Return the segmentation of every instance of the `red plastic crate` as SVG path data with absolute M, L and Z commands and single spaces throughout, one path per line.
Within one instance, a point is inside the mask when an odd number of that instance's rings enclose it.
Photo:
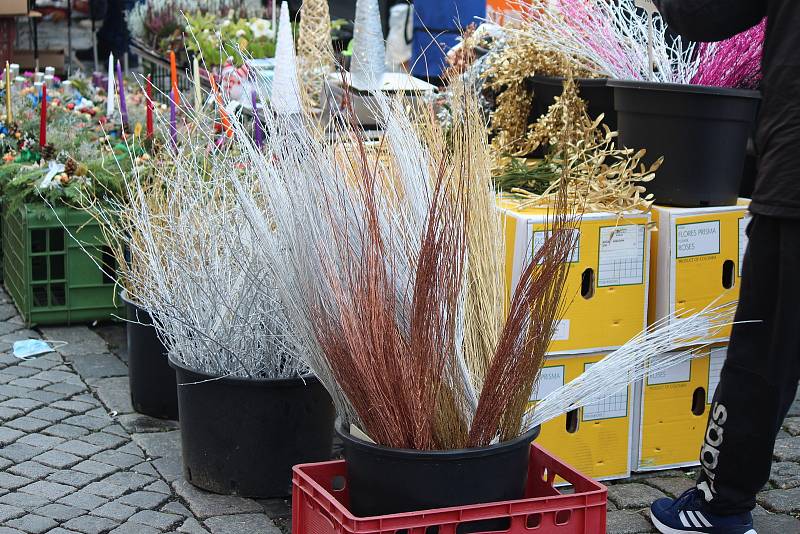
M 537 445 L 532 444 L 526 496 L 521 500 L 430 510 L 364 518 L 355 517 L 348 511 L 349 499 L 345 460 L 295 466 L 293 470 L 293 487 L 292 534 L 432 534 L 457 534 L 457 528 L 460 524 L 491 519 L 510 519 L 510 528 L 502 532 L 509 534 L 604 534 L 606 530 L 607 489 L 602 485 L 582 475 Z M 557 475 L 571 484 L 570 494 L 564 494 L 553 486 Z

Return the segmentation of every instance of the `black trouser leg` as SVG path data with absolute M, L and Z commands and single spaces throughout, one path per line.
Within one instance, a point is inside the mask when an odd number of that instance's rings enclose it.
M 712 497 L 708 505 L 711 512 L 719 514 L 734 514 L 752 510 L 756 505 L 755 496 L 768 481 L 776 436 L 795 397 L 800 377 L 800 221 L 754 216 L 749 231 L 750 238 L 744 261 L 740 300 L 736 316 L 736 321 L 758 321 L 734 326 L 726 360 L 713 401 L 701 456 L 702 470 L 698 487 L 709 490 Z

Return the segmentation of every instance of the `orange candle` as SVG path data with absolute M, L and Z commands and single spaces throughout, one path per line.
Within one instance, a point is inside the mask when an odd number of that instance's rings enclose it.
M 170 53 L 170 66 L 171 82 L 172 90 L 174 97 L 176 106 L 180 104 L 180 94 L 178 89 L 177 68 L 175 52 L 171 50 Z
M 221 117 L 221 121 L 227 137 L 230 138 L 233 136 L 233 132 L 231 126 L 227 113 L 224 108 L 222 98 L 218 91 L 214 76 L 212 73 L 209 77 L 212 88 L 220 113 Z

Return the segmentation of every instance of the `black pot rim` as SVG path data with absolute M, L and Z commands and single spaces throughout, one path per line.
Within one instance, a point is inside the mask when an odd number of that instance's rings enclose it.
M 194 374 L 202 378 L 198 381 L 208 380 L 227 385 L 233 385 L 241 387 L 274 388 L 288 388 L 312 385 L 319 382 L 319 379 L 312 373 L 300 376 L 288 378 L 259 378 L 257 379 L 233 376 L 223 376 L 214 375 L 201 371 L 195 370 L 175 361 L 170 357 L 168 357 L 168 363 L 174 369 Z
M 351 435 L 345 427 L 345 423 L 341 419 L 337 418 L 335 429 L 340 438 L 354 448 L 369 452 L 373 454 L 396 459 L 413 460 L 473 459 L 496 454 L 502 450 L 515 448 L 524 442 L 532 443 L 540 433 L 540 425 L 511 440 L 484 447 L 444 450 L 428 450 L 422 451 L 413 449 L 388 447 L 368 442 Z
M 609 82 L 609 78 L 589 78 L 575 77 L 574 80 L 579 86 L 594 87 L 600 87 L 605 86 Z M 545 83 L 559 84 L 563 84 L 563 82 L 566 78 L 562 76 L 555 76 L 533 75 L 532 80 Z
M 683 93 L 755 99 L 761 99 L 761 93 L 756 90 L 740 89 L 690 84 L 668 83 L 633 80 L 607 79 L 607 85 L 616 89 L 628 89 L 647 90 L 655 92 Z

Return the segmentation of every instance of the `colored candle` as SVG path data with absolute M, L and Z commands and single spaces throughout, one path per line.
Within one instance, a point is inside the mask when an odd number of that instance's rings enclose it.
M 178 88 L 177 72 L 177 68 L 175 52 L 171 50 L 170 53 L 170 65 L 171 87 L 171 91 L 173 95 L 176 105 L 180 105 L 180 94 Z
M 224 108 L 222 98 L 219 92 L 213 74 L 210 79 L 213 94 L 214 94 L 220 114 L 221 118 L 221 122 L 225 131 L 227 137 L 232 137 L 233 133 L 228 115 Z
M 40 121 L 40 147 L 44 147 L 46 144 L 46 128 L 47 106 L 47 86 L 42 84 L 42 91 Z
M 176 108 L 175 95 L 177 94 L 177 90 L 174 87 L 172 93 L 172 98 L 170 98 L 170 135 L 173 147 L 177 152 L 177 125 Z
M 123 129 L 127 126 L 128 120 L 127 106 L 126 101 L 124 89 L 124 79 L 122 70 L 121 65 L 119 61 L 117 61 L 116 66 L 117 78 L 118 90 L 119 94 L 120 106 L 121 117 Z
M 254 122 L 254 137 L 257 148 L 261 148 L 263 143 L 263 133 L 257 106 L 257 95 L 255 89 L 251 93 L 252 103 Z
M 6 62 L 5 75 L 5 83 L 6 105 L 6 123 L 8 127 L 13 120 L 12 111 L 11 88 L 11 72 L 9 62 Z
M 196 56 L 193 61 L 193 76 L 194 86 L 195 108 L 196 111 L 199 112 L 201 108 L 202 104 L 202 98 L 200 81 L 199 60 Z
M 152 137 L 153 133 L 153 108 L 152 93 L 153 89 L 151 76 L 149 74 L 147 78 L 146 93 L 146 127 L 147 137 Z

